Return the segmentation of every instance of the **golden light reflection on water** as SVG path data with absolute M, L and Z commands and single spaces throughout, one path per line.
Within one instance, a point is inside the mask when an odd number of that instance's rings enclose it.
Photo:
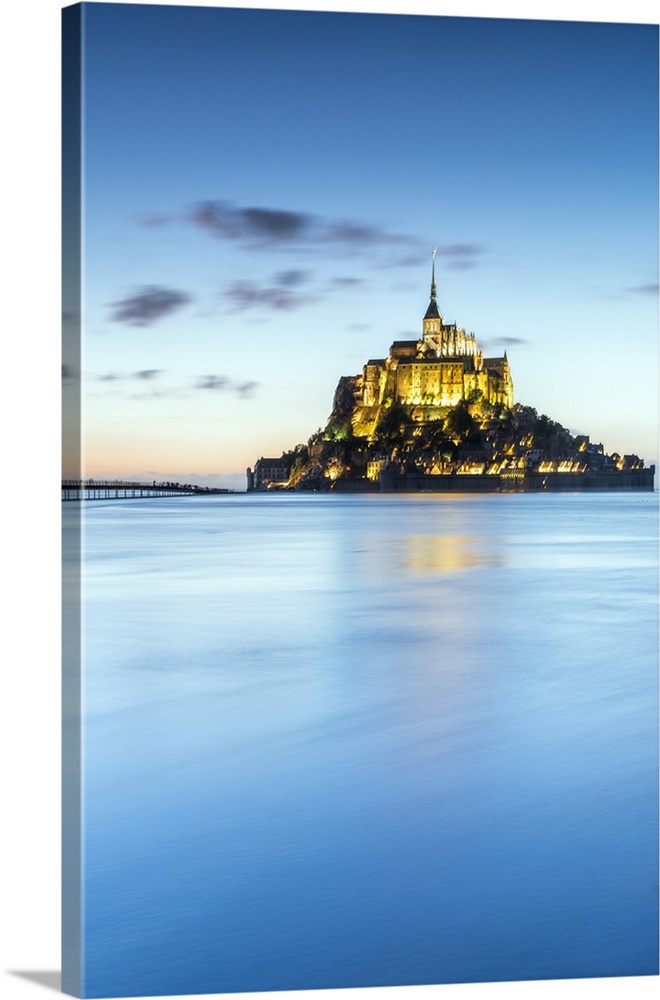
M 404 552 L 404 564 L 407 569 L 418 574 L 463 572 L 471 569 L 487 567 L 503 567 L 506 563 L 502 551 L 497 551 L 484 545 L 483 539 L 466 536 L 446 535 L 436 536 L 422 535 L 409 537 Z

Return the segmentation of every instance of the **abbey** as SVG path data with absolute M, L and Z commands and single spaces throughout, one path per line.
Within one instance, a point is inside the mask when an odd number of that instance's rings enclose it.
M 514 491 L 584 489 L 653 489 L 654 466 L 647 468 L 637 455 L 607 455 L 602 444 L 592 444 L 586 434 L 572 435 L 565 427 L 535 409 L 514 402 L 513 383 L 506 352 L 500 357 L 485 357 L 473 334 L 444 320 L 438 304 L 434 254 L 432 268 L 430 301 L 423 318 L 420 339 L 393 341 L 386 358 L 368 360 L 359 374 L 340 377 L 334 396 L 332 410 L 325 427 L 279 458 L 260 458 L 253 470 L 247 469 L 247 491 L 277 489 L 357 491 Z
M 362 375 L 353 382 L 356 407 L 353 418 L 353 432 L 358 436 L 372 436 L 382 406 L 395 402 L 410 408 L 413 421 L 422 423 L 437 419 L 459 403 L 480 399 L 495 406 L 501 405 L 510 408 L 513 404 L 513 383 L 507 356 L 485 358 L 472 333 L 467 333 L 455 323 L 446 323 L 438 305 L 434 258 L 433 262 L 430 301 L 422 322 L 422 334 L 419 340 L 393 341 L 387 359 L 371 359 L 364 365 Z

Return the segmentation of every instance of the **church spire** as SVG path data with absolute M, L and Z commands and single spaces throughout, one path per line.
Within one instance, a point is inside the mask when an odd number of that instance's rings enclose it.
M 432 253 L 432 271 L 431 294 L 431 299 L 423 321 L 432 320 L 430 319 L 442 321 L 442 317 L 440 313 L 437 301 L 437 288 L 435 274 L 435 258 L 437 251 L 437 246 Z M 436 324 L 428 324 L 424 322 L 424 333 L 439 332 L 439 326 Z

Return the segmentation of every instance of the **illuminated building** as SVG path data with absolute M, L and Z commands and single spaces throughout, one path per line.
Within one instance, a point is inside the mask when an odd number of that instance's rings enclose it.
M 591 489 L 654 489 L 654 468 L 635 455 L 606 455 L 602 444 L 592 444 L 586 434 L 574 436 L 565 427 L 529 406 L 514 404 L 513 383 L 506 352 L 500 357 L 485 357 L 473 334 L 443 319 L 438 302 L 434 258 L 432 268 L 430 299 L 419 339 L 394 341 L 386 358 L 366 361 L 361 374 L 339 377 L 328 422 L 304 444 L 276 459 L 258 459 L 254 472 L 247 470 L 247 491 L 273 489 L 395 492 L 400 491 L 511 491 Z
M 354 379 L 355 408 L 352 420 L 354 434 L 368 436 L 383 406 L 396 402 L 412 409 L 411 416 L 416 421 L 436 420 L 461 402 L 482 399 L 489 404 L 513 407 L 513 383 L 507 356 L 484 358 L 473 333 L 467 333 L 455 323 L 446 323 L 438 306 L 434 259 L 433 261 L 430 302 L 422 321 L 421 339 L 393 342 L 387 359 L 371 359 L 364 366 L 362 376 Z
M 249 467 L 246 471 L 248 485 L 248 491 L 281 488 L 285 486 L 289 478 L 291 462 L 285 455 L 279 458 L 267 458 L 261 457 L 255 464 L 254 472 Z

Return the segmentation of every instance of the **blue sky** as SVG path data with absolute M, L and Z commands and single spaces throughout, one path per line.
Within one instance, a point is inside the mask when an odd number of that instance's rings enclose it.
M 516 398 L 613 450 L 657 460 L 658 198 L 658 29 L 651 25 L 100 4 L 85 5 L 85 356 L 83 382 L 87 474 L 174 479 L 243 487 L 245 466 L 303 441 L 328 419 L 337 378 L 358 372 L 369 357 L 385 357 L 392 340 L 419 333 L 429 293 L 431 251 L 437 244 L 439 299 L 444 316 L 474 332 L 488 355 L 509 353 Z

